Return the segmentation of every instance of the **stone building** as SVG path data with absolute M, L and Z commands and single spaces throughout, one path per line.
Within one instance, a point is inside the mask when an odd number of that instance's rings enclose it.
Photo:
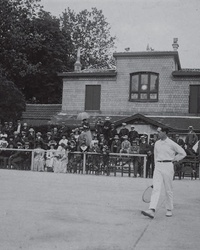
M 116 69 L 89 69 L 81 70 L 80 57 L 80 52 L 77 58 L 74 72 L 68 72 L 58 73 L 63 80 L 63 89 L 62 112 L 57 116 L 62 118 L 76 115 L 81 112 L 86 112 L 90 114 L 91 119 L 95 120 L 96 117 L 103 116 L 101 117 L 110 116 L 119 128 L 122 122 L 126 120 L 127 126 L 135 124 L 140 133 L 145 132 L 152 134 L 158 125 L 167 126 L 174 133 L 187 133 L 188 126 L 192 125 L 197 132 L 200 132 L 200 69 L 182 69 L 179 57 L 177 39 L 174 39 L 173 47 L 173 51 L 154 51 L 150 50 L 141 52 L 117 52 L 112 55 L 116 61 Z

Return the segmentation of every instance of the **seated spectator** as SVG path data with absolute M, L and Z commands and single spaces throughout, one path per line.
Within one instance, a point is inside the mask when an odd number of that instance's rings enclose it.
M 93 138 L 90 144 L 90 148 L 92 148 L 93 147 L 96 142 L 97 144 L 97 146 L 99 142 L 97 138 L 97 134 L 93 134 Z
M 105 138 L 104 134 L 100 134 L 99 139 L 99 145 L 101 152 L 102 150 L 104 145 L 108 145 L 108 143 L 106 139 Z
M 62 138 L 59 142 L 59 146 L 62 142 L 63 143 L 67 146 L 68 146 L 68 140 L 65 133 L 64 135 L 63 133 Z
M 117 135 L 115 135 L 113 139 L 114 139 L 111 145 L 111 153 L 119 153 L 121 148 L 121 141 L 119 140 L 119 136 Z
M 129 153 L 129 152 L 131 145 L 131 144 L 128 140 L 128 135 L 125 135 L 121 138 L 123 138 L 123 140 L 121 144 L 120 154 L 121 153 Z

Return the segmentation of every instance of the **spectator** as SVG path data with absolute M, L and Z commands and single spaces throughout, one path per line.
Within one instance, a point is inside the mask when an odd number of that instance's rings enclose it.
M 188 129 L 189 130 L 187 135 L 186 136 L 185 142 L 186 146 L 186 150 L 187 154 L 191 155 L 195 155 L 195 153 L 192 148 L 196 143 L 198 140 L 198 138 L 195 132 L 194 131 L 193 126 L 189 126 Z
M 42 143 L 41 145 L 39 142 L 35 145 L 34 154 L 33 165 L 33 169 L 31 170 L 36 171 L 42 172 L 44 171 L 44 167 L 45 159 L 44 160 L 45 151 L 42 147 Z
M 32 150 L 35 146 L 35 130 L 32 128 L 30 128 L 27 136 L 29 143 L 30 150 L 31 148 Z
M 110 117 L 106 117 L 103 125 L 103 133 L 105 138 L 108 143 L 109 140 L 109 136 L 111 128 L 111 124 Z
M 36 134 L 35 143 L 35 148 L 38 147 L 39 144 L 43 149 L 45 149 L 45 145 L 44 141 L 42 137 L 42 133 L 41 132 L 37 132 Z
M 58 147 L 55 155 L 54 168 L 54 173 L 66 173 L 67 171 L 67 166 L 68 160 L 67 156 L 66 145 L 63 143 L 61 143 Z
M 184 140 L 180 138 L 179 134 L 176 134 L 175 136 L 175 140 L 174 141 L 183 148 L 185 149 L 185 144 Z
M 53 172 L 54 170 L 55 156 L 56 152 L 55 149 L 55 145 L 56 144 L 52 143 L 48 146 L 50 147 L 46 152 L 46 165 L 45 163 L 47 171 L 48 172 Z
M 101 117 L 98 117 L 97 121 L 95 123 L 95 131 L 97 135 L 98 138 L 99 136 L 99 135 L 103 133 L 103 126 L 104 124 Z
M 126 127 L 127 124 L 126 123 L 122 123 L 122 127 L 119 132 L 119 135 L 122 141 L 123 141 L 123 138 L 126 134 L 128 139 L 129 129 L 127 128 Z
M 114 153 L 119 153 L 121 148 L 121 141 L 119 140 L 119 136 L 117 135 L 115 135 L 113 139 L 114 139 L 111 145 L 111 152 Z
M 141 161 L 139 156 L 132 156 L 131 159 L 132 157 L 133 169 L 134 173 L 134 177 L 137 178 L 138 172 L 138 168 L 139 166 Z M 131 142 L 131 146 L 129 150 L 129 154 L 139 154 L 139 150 L 140 150 L 138 143 L 138 141 L 136 140 L 134 140 Z
M 131 143 L 133 143 L 131 142 L 136 140 L 136 138 L 139 138 L 139 134 L 138 133 L 135 129 L 135 126 L 133 125 L 131 125 L 131 129 L 128 134 L 128 137 Z
M 12 168 L 20 170 L 21 168 L 21 167 L 23 160 L 23 152 L 19 150 L 20 151 L 15 151 L 15 153 L 10 156 L 8 162 L 8 168 L 11 168 L 12 165 Z M 17 148 L 19 149 L 23 149 L 23 144 L 21 142 L 17 142 Z
M 121 153 L 129 153 L 129 152 L 131 145 L 130 141 L 128 139 L 128 135 L 124 135 L 122 138 L 123 140 L 121 144 L 120 154 Z

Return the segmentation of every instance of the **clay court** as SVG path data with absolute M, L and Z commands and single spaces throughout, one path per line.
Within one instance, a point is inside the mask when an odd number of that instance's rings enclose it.
M 50 250 L 54 249 L 65 250 L 129 250 L 133 249 L 138 250 L 154 250 L 199 249 L 200 241 L 199 233 L 200 217 L 200 181 L 187 179 L 174 181 L 175 208 L 173 217 L 168 219 L 165 215 L 165 209 L 163 200 L 163 196 L 161 196 L 159 207 L 154 220 L 141 216 L 141 210 L 148 208 L 148 204 L 142 202 L 141 197 L 144 189 L 151 183 L 152 179 L 106 176 L 102 176 L 74 174 L 59 174 L 43 172 L 20 171 L 14 170 L 0 170 L 0 201 L 1 210 L 0 215 L 1 219 L 0 234 L 0 249 L 5 250 L 15 250 L 19 249 L 30 250 Z

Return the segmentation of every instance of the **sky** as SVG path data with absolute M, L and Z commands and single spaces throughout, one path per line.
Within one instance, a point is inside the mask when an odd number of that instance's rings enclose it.
M 196 68 L 200 69 L 200 0 L 41 0 L 40 4 L 43 5 L 44 9 L 53 15 L 59 17 L 65 9 L 69 8 L 77 13 L 85 9 L 89 10 L 90 12 L 92 7 L 96 7 L 98 10 L 102 10 L 107 22 L 110 24 L 111 30 L 111 35 L 117 37 L 116 42 L 116 52 L 124 52 L 128 46 L 132 52 L 146 51 L 147 45 L 156 51 L 172 51 L 173 38 L 178 38 L 179 49 L 178 47 L 179 56 L 182 68 Z

